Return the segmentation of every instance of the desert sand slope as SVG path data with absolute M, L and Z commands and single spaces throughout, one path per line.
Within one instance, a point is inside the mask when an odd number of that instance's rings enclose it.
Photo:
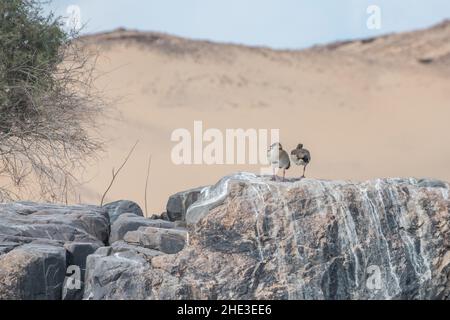
M 152 155 L 149 193 L 149 214 L 161 212 L 169 195 L 184 189 L 213 183 L 226 174 L 243 170 L 259 173 L 260 165 L 174 165 L 171 160 L 171 151 L 175 143 L 170 141 L 171 133 L 178 128 L 193 130 L 193 120 L 202 120 L 205 128 L 280 129 L 281 139 L 288 151 L 301 141 L 311 150 L 313 158 L 308 174 L 313 178 L 361 180 L 378 177 L 434 177 L 450 181 L 450 125 L 450 23 L 445 22 L 430 29 L 367 40 L 333 44 L 301 51 L 284 51 L 189 40 L 162 34 L 121 30 L 86 37 L 82 40 L 99 51 L 98 72 L 103 75 L 95 83 L 111 99 L 121 99 L 115 104 L 121 115 L 108 120 L 101 134 L 108 140 L 106 154 L 84 174 L 88 182 L 82 191 L 82 202 L 98 201 L 110 178 L 112 167 L 117 167 L 135 141 L 140 140 L 137 149 L 109 194 L 109 200 L 126 198 L 143 204 L 145 177 L 148 155 Z M 292 167 L 288 176 L 301 175 L 300 167 Z

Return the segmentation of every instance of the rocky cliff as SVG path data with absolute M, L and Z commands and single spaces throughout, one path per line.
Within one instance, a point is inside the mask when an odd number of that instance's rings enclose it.
M 47 208 L 32 213 L 31 205 L 15 204 L 0 206 L 0 298 L 34 298 L 24 289 L 35 286 L 37 274 L 32 271 L 43 265 L 42 284 L 34 292 L 40 297 L 55 298 L 80 298 L 82 292 L 84 299 L 448 299 L 450 295 L 450 215 L 449 184 L 440 181 L 411 179 L 383 179 L 359 183 L 340 181 L 303 180 L 273 181 L 269 178 L 242 173 L 223 178 L 214 186 L 188 191 L 171 197 L 168 212 L 155 219 L 148 219 L 136 214 L 114 210 L 115 222 L 110 226 L 107 208 L 84 207 L 53 208 L 51 217 Z M 67 295 L 61 271 L 66 264 L 70 246 L 74 242 L 97 246 L 84 255 L 83 289 Z

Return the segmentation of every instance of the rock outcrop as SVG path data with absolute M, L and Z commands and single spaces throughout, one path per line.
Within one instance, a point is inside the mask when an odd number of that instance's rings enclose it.
M 166 212 L 167 216 L 170 221 L 185 221 L 186 212 L 191 205 L 197 201 L 201 194 L 203 190 L 208 189 L 204 187 L 199 187 L 201 188 L 197 188 L 178 193 L 169 197 L 166 208 Z
M 169 221 L 148 219 L 136 215 L 131 213 L 127 213 L 120 216 L 115 223 L 112 224 L 110 237 L 109 238 L 109 243 L 113 243 L 120 240 L 123 240 L 124 237 L 128 232 L 137 230 L 141 227 L 150 227 L 165 228 L 167 229 L 176 227 L 174 223 Z
M 450 292 L 450 212 L 448 184 L 429 180 L 403 179 L 386 179 L 359 183 L 311 180 L 276 182 L 249 174 L 241 174 L 224 178 L 216 185 L 203 192 L 199 200 L 187 210 L 186 219 L 189 223 L 189 243 L 179 254 L 169 255 L 145 256 L 130 249 L 126 256 L 116 256 L 112 251 L 88 260 L 89 275 L 86 280 L 90 284 L 84 298 L 104 299 L 448 299 Z
M 93 206 L 68 206 L 23 202 L 7 204 L 0 204 L 0 299 L 77 300 L 84 298 L 85 279 L 91 279 L 90 274 L 115 266 L 100 260 L 101 267 L 90 270 L 87 264 L 88 257 L 93 261 L 104 252 L 112 254 L 114 258 L 122 261 L 119 265 L 126 265 L 123 261 L 130 261 L 134 266 L 139 260 L 146 261 L 152 257 L 168 253 L 175 253 L 183 249 L 187 241 L 187 231 L 179 229 L 178 223 L 162 220 L 147 219 L 140 215 L 138 205 L 129 201 L 118 201 L 103 207 Z M 102 274 L 115 277 L 119 268 Z M 109 221 L 111 216 L 114 222 Z M 88 288 L 93 287 L 88 283 Z M 124 237 L 127 241 L 122 241 Z
M 104 205 L 103 207 L 107 212 L 108 213 L 111 224 L 112 224 L 123 214 L 128 213 L 132 213 L 138 216 L 139 216 L 143 217 L 144 215 L 142 210 L 138 204 L 132 201 L 124 200 L 120 200 Z
M 43 227 L 36 223 L 36 229 L 29 228 L 26 218 L 38 221 L 41 214 L 30 213 L 30 206 L 23 208 L 20 204 L 2 205 L 0 212 L 0 298 L 80 298 L 71 292 L 61 291 L 62 269 L 76 256 L 85 257 L 84 299 L 450 299 L 450 210 L 449 185 L 442 181 L 423 179 L 382 179 L 360 183 L 306 179 L 276 182 L 268 178 L 243 173 L 227 177 L 197 194 L 198 200 L 186 206 L 184 214 L 187 230 L 172 222 L 161 220 L 152 220 L 126 213 L 122 214 L 112 226 L 117 235 L 111 243 L 105 242 L 104 226 L 93 222 L 76 224 L 78 233 L 70 229 L 76 223 L 63 224 L 66 220 L 55 214 L 54 219 L 61 222 L 59 230 L 70 235 L 53 236 L 52 226 L 46 238 Z M 91 207 L 96 216 L 105 218 L 105 212 Z M 46 273 L 39 273 L 36 266 L 45 266 Z M 51 274 L 52 281 L 37 280 Z M 45 223 L 53 225 L 43 213 Z M 58 208 L 57 212 L 71 211 Z M 29 239 L 32 234 L 41 237 Z M 80 208 L 70 210 L 80 213 Z
M 62 290 L 66 272 L 66 259 L 65 250 L 61 247 L 53 244 L 33 243 L 29 243 L 21 246 L 0 257 L 0 299 L 29 300 L 60 300 L 62 297 Z
M 110 231 L 109 219 L 107 213 L 99 207 L 93 206 L 72 206 L 46 205 L 26 202 L 9 204 L 0 204 L 0 299 L 45 299 L 56 300 L 64 298 L 79 298 L 83 296 L 83 279 L 86 257 L 97 249 L 107 244 Z M 70 265 L 76 265 L 80 272 L 77 286 L 73 292 L 64 291 L 67 270 Z
M 157 250 L 169 254 L 177 253 L 184 248 L 188 241 L 188 233 L 186 230 L 168 229 L 149 227 L 142 227 L 135 231 L 128 232 L 125 236 L 124 239 L 127 243 L 132 244 L 146 248 Z

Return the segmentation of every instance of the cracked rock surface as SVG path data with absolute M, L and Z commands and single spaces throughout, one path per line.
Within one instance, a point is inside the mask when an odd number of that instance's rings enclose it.
M 110 227 L 108 215 L 103 209 L 95 206 L 66 206 L 21 202 L 8 204 L 0 204 L 0 299 L 35 299 L 40 300 L 44 299 L 55 300 L 66 298 L 63 293 L 63 288 L 66 277 L 67 266 L 78 265 L 80 272 L 80 286 L 77 297 L 81 298 L 80 292 L 82 291 L 86 257 L 100 247 L 105 246 L 108 240 Z
M 217 185 L 202 191 L 198 201 L 192 204 L 186 212 L 189 240 L 184 249 L 176 254 L 147 255 L 130 250 L 126 256 L 111 252 L 92 261 L 88 278 L 90 285 L 84 298 L 101 299 L 449 299 L 450 290 L 450 220 L 449 187 L 448 183 L 431 180 L 403 179 L 382 179 L 360 183 L 342 181 L 296 180 L 277 182 L 250 174 L 239 174 L 223 178 Z M 126 238 L 135 245 L 142 245 L 142 234 L 145 229 L 140 229 Z
M 0 205 L 0 299 L 217 299 L 450 299 L 450 204 L 448 183 L 429 179 L 381 179 L 357 183 L 346 181 L 301 180 L 271 181 L 269 177 L 241 173 L 226 177 L 213 186 L 195 190 L 196 201 L 182 193 L 175 196 L 182 203 L 182 213 L 169 217 L 172 221 L 147 219 L 132 213 L 122 212 L 111 226 L 106 209 L 93 206 L 70 207 L 20 203 Z M 79 264 L 82 272 L 82 289 L 77 291 L 64 290 L 65 269 L 69 263 Z

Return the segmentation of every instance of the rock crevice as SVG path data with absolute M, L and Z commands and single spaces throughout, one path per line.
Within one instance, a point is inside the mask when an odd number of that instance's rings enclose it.
M 90 207 L 56 207 L 33 204 L 18 204 L 0 205 L 0 298 L 19 299 L 46 297 L 50 299 L 74 298 L 97 299 L 448 299 L 450 294 L 450 210 L 449 185 L 441 181 L 426 179 L 381 179 L 358 183 L 346 181 L 327 181 L 307 179 L 278 182 L 248 173 L 226 176 L 214 186 L 190 190 L 171 197 L 164 220 L 145 219 L 134 204 L 113 203 L 114 224 L 110 223 L 107 208 Z M 81 265 L 83 290 L 76 292 L 66 291 L 61 283 L 68 261 Z M 39 282 L 30 272 L 36 263 L 47 266 L 49 280 Z M 129 208 L 130 212 L 119 212 L 118 208 Z M 22 279 L 19 286 L 16 278 Z

